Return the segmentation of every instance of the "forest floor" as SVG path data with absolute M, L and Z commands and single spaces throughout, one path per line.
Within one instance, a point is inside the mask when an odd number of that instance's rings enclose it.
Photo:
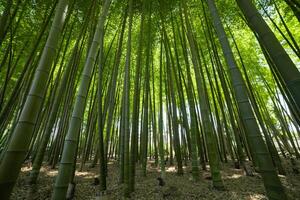
M 165 187 L 158 186 L 159 168 L 154 166 L 153 162 L 149 162 L 147 177 L 136 176 L 136 190 L 132 195 L 132 199 L 151 200 L 167 199 L 182 200 L 202 199 L 235 200 L 258 200 L 266 199 L 264 188 L 260 175 L 255 173 L 253 177 L 246 176 L 242 169 L 235 169 L 232 163 L 222 164 L 222 175 L 225 187 L 225 191 L 218 191 L 212 188 L 212 183 L 209 171 L 201 171 L 202 178 L 197 182 L 192 181 L 192 179 L 189 167 L 184 167 L 185 172 L 183 176 L 176 175 L 176 169 L 172 166 L 167 166 L 166 169 Z M 19 200 L 23 199 L 38 200 L 50 199 L 52 194 L 53 184 L 58 171 L 47 167 L 43 167 L 40 176 L 36 191 L 33 195 L 31 192 L 30 186 L 26 185 L 31 167 L 24 166 L 21 173 L 15 188 L 11 197 L 12 200 Z M 88 163 L 82 172 L 76 171 L 75 184 L 76 182 L 75 199 L 82 200 L 96 199 L 97 189 L 98 186 L 93 185 L 94 179 L 98 173 L 98 167 L 93 168 L 89 168 Z M 119 169 L 116 162 L 109 162 L 108 169 L 107 191 L 105 195 L 98 200 L 113 200 L 122 199 L 123 192 L 122 185 L 118 184 L 119 174 Z M 293 173 L 287 161 L 283 161 L 287 172 L 286 176 L 279 176 L 286 189 L 286 192 L 291 200 L 300 200 L 300 175 Z

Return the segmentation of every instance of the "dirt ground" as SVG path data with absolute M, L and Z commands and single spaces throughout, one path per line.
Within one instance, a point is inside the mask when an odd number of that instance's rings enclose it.
M 212 181 L 209 179 L 210 175 L 209 171 L 201 171 L 201 176 L 200 181 L 196 182 L 192 180 L 189 166 L 184 168 L 185 172 L 183 176 L 176 175 L 176 169 L 171 166 L 166 166 L 166 185 L 163 187 L 158 186 L 159 168 L 154 166 L 153 162 L 149 162 L 147 177 L 145 178 L 138 175 L 140 171 L 137 171 L 136 186 L 136 190 L 132 195 L 132 199 L 147 200 L 172 199 L 177 200 L 207 199 L 230 200 L 246 200 L 267 199 L 265 193 L 261 177 L 257 173 L 252 177 L 246 176 L 242 169 L 234 169 L 233 164 L 231 163 L 222 164 L 222 175 L 225 187 L 225 191 L 218 191 L 212 188 Z M 96 199 L 103 200 L 111 200 L 124 199 L 122 185 L 119 184 L 119 169 L 116 162 L 111 161 L 108 166 L 107 192 L 104 197 L 96 198 L 97 190 L 97 186 L 93 185 L 94 179 L 98 173 L 98 167 L 90 168 L 87 165 L 81 173 L 77 171 L 75 180 L 76 184 L 75 199 L 82 200 Z M 32 200 L 42 200 L 51 198 L 53 184 L 57 173 L 57 169 L 51 169 L 48 167 L 43 167 L 40 176 L 36 191 L 33 195 L 30 188 L 26 183 L 31 169 L 29 166 L 24 166 L 21 173 L 11 198 L 13 200 L 29 199 Z M 294 174 L 288 162 L 284 161 L 286 167 L 287 175 L 279 177 L 286 189 L 286 192 L 291 200 L 300 200 L 300 174 Z

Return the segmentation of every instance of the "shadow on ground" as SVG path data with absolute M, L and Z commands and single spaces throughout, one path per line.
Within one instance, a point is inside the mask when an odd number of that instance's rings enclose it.
M 210 177 L 209 171 L 201 171 L 200 181 L 196 182 L 192 180 L 191 170 L 189 166 L 184 167 L 184 175 L 179 177 L 176 173 L 176 168 L 173 166 L 167 166 L 166 171 L 166 176 L 165 180 L 166 184 L 163 188 L 158 185 L 157 177 L 159 177 L 159 169 L 150 161 L 148 165 L 148 170 L 147 177 L 141 177 L 139 174 L 139 169 L 137 169 L 136 186 L 135 191 L 132 195 L 132 199 L 145 200 L 173 199 L 176 200 L 210 199 L 229 200 L 260 200 L 267 199 L 265 193 L 261 177 L 257 174 L 252 177 L 246 177 L 241 169 L 234 169 L 232 165 L 228 164 L 223 164 L 222 169 L 222 174 L 225 187 L 225 191 L 219 191 L 212 188 L 212 181 L 206 177 Z M 25 199 L 36 200 L 43 200 L 50 199 L 56 175 L 57 175 L 57 169 L 52 169 L 48 167 L 43 167 L 40 176 L 38 184 L 34 189 L 26 184 L 30 172 L 30 168 L 24 166 L 21 173 L 13 193 L 10 199 L 17 200 Z M 85 167 L 81 173 L 77 171 L 75 179 L 76 187 L 75 199 L 84 200 L 95 199 L 97 192 L 97 187 L 92 184 L 99 171 L 98 166 L 94 168 Z M 108 166 L 107 194 L 100 200 L 112 200 L 123 199 L 123 189 L 119 182 L 119 169 L 116 162 L 112 161 Z M 300 176 L 288 171 L 288 176 L 279 176 L 290 198 L 294 200 L 300 199 Z

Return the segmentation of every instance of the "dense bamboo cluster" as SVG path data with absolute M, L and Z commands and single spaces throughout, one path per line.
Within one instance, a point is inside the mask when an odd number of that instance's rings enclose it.
M 93 168 L 99 163 L 99 190 L 102 194 L 107 188 L 106 180 L 109 160 L 117 160 L 119 168 L 119 182 L 124 185 L 124 196 L 128 198 L 135 189 L 135 176 L 147 176 L 147 161 L 153 159 L 160 170 L 162 180 L 165 176 L 165 165 L 176 165 L 177 175 L 183 175 L 183 166 L 190 165 L 193 181 L 200 181 L 201 173 L 209 166 L 213 187 L 220 190 L 226 188 L 222 180 L 222 162 L 232 162 L 236 168 L 242 167 L 249 176 L 255 171 L 260 173 L 269 199 L 288 199 L 277 173 L 285 175 L 282 158 L 299 159 L 300 107 L 300 73 L 298 69 L 300 61 L 299 35 L 300 3 L 296 0 L 238 0 L 234 1 L 200 0 L 161 1 L 141 0 L 92 0 L 88 1 L 60 0 L 51 1 L 7 0 L 0 3 L 0 186 L 0 199 L 9 199 L 24 162 L 31 161 L 32 167 L 28 184 L 37 184 L 42 165 L 59 166 L 53 187 L 52 199 L 65 199 L 68 188 L 74 181 L 75 170 L 81 170 L 89 163 Z

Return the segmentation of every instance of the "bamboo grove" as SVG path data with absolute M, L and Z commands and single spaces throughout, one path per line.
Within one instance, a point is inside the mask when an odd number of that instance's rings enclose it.
M 124 196 L 128 198 L 135 189 L 135 176 L 147 176 L 147 161 L 153 159 L 160 170 L 161 178 L 165 177 L 165 165 L 175 165 L 178 175 L 182 175 L 184 166 L 190 165 L 193 181 L 201 181 L 201 172 L 209 169 L 212 179 L 212 186 L 218 190 L 227 188 L 222 179 L 222 163 L 232 163 L 232 167 L 243 168 L 250 177 L 254 171 L 260 173 L 268 199 L 289 199 L 278 176 L 286 173 L 282 163 L 283 158 L 299 159 L 300 109 L 300 73 L 298 69 L 300 61 L 299 34 L 300 6 L 299 0 L 228 0 L 224 1 L 210 0 L 153 0 L 91 0 L 87 1 L 75 0 L 34 1 L 24 0 L 2 0 L 0 6 L 0 199 L 9 199 L 24 162 L 30 160 L 32 164 L 28 185 L 38 184 L 40 170 L 43 165 L 49 165 L 53 168 L 58 167 L 58 174 L 54 181 L 52 199 L 65 199 L 68 188 L 74 181 L 74 173 L 88 164 L 92 167 L 99 166 L 99 191 L 101 195 L 107 188 L 107 165 L 110 160 L 117 160 L 119 168 L 119 182 L 124 185 Z

